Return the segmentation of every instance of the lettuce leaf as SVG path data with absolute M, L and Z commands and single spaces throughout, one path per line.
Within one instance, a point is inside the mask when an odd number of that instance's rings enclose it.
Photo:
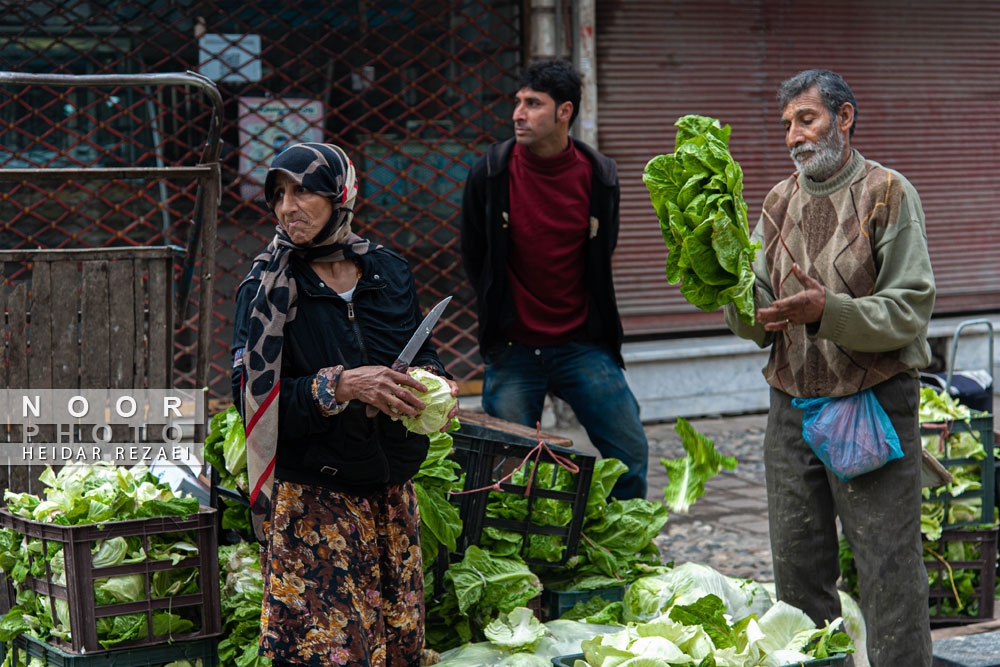
M 678 418 L 675 430 L 681 437 L 682 445 L 688 454 L 685 458 L 673 460 L 662 458 L 661 462 L 666 468 L 670 484 L 664 488 L 666 504 L 674 511 L 687 512 L 696 499 L 704 495 L 704 483 L 718 473 L 723 468 L 733 471 L 737 462 L 734 457 L 722 456 L 715 450 L 714 442 L 695 430 L 684 418 Z

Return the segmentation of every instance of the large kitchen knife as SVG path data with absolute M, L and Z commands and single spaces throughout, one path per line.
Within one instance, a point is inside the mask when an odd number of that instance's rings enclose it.
M 391 366 L 392 371 L 405 372 L 421 347 L 430 335 L 434 326 L 452 298 L 448 296 L 434 306 L 423 319 L 397 358 Z
M 392 370 L 405 373 L 417 352 L 430 335 L 433 328 L 452 297 L 448 296 L 442 300 L 431 309 L 423 319 L 397 358 L 391 366 Z M 374 405 L 366 405 L 366 416 L 370 418 L 377 414 L 378 410 Z

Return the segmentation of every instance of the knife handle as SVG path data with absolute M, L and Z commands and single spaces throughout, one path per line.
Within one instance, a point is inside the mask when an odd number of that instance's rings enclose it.
M 408 365 L 401 360 L 397 360 L 390 366 L 391 370 L 403 373 L 407 372 Z

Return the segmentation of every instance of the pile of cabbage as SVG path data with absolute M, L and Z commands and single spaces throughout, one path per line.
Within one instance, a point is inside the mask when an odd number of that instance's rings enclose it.
M 441 654 L 440 667 L 549 667 L 554 656 L 576 656 L 573 667 L 670 667 L 712 665 L 719 667 L 780 667 L 852 652 L 853 644 L 844 627 L 861 639 L 865 633 L 856 604 L 845 596 L 841 596 L 847 621 L 836 619 L 820 629 L 801 611 L 782 602 L 774 602 L 765 587 L 751 581 L 727 577 L 706 566 L 690 563 L 674 568 L 660 568 L 660 573 L 635 580 L 621 605 L 624 616 L 622 624 L 596 623 L 593 617 L 577 621 L 563 619 L 540 623 L 528 609 L 520 608 L 497 616 L 484 630 L 488 641 L 468 644 Z
M 57 473 L 48 467 L 39 478 L 47 487 L 44 499 L 29 493 L 4 492 L 7 508 L 13 515 L 34 521 L 62 525 L 81 525 L 159 516 L 196 514 L 199 510 L 197 498 L 176 496 L 170 488 L 141 465 L 129 469 L 106 463 L 67 465 Z M 67 601 L 39 595 L 23 584 L 28 576 L 45 579 L 47 566 L 53 583 L 67 586 L 65 555 L 60 542 L 29 537 L 7 528 L 0 530 L 0 571 L 12 582 L 16 595 L 11 609 L 0 621 L 0 641 L 7 641 L 24 632 L 44 641 L 54 638 L 69 642 L 72 635 Z M 127 574 L 100 578 L 98 569 L 150 560 L 169 560 L 175 565 L 198 554 L 197 540 L 189 532 L 149 534 L 147 550 L 140 536 L 118 537 L 93 541 L 91 554 L 98 576 L 94 581 L 95 604 L 106 605 L 147 600 L 146 580 L 143 574 Z M 111 648 L 124 641 L 147 638 L 146 614 L 136 613 L 97 618 L 95 622 L 100 645 Z M 198 569 L 189 567 L 157 571 L 150 577 L 148 597 L 166 598 L 198 592 Z M 152 611 L 153 635 L 166 637 L 192 632 L 200 625 L 200 611 L 189 607 Z
M 536 599 L 544 589 L 560 591 L 589 591 L 626 585 L 661 566 L 660 553 L 653 540 L 667 522 L 668 510 L 685 511 L 704 493 L 704 483 L 724 468 L 733 469 L 737 462 L 716 452 L 713 442 L 698 433 L 682 418 L 675 427 L 687 455 L 677 460 L 661 459 L 671 482 L 665 490 L 665 504 L 638 498 L 623 500 L 610 497 L 610 492 L 627 467 L 614 457 L 595 460 L 577 552 L 565 565 L 559 565 L 566 545 L 557 537 L 541 534 L 527 535 L 490 526 L 484 527 L 480 544 L 468 547 L 460 559 L 454 558 L 438 582 L 439 547 L 454 551 L 463 526 L 458 510 L 449 500 L 449 493 L 464 489 L 458 463 L 451 459 L 452 440 L 449 434 L 432 434 L 429 454 L 414 479 L 421 514 L 421 543 L 425 572 L 425 597 L 427 605 L 426 645 L 440 652 L 483 639 L 485 627 L 499 614 L 505 614 Z M 528 520 L 528 500 L 515 494 L 490 492 L 485 509 L 486 516 L 502 519 Z M 566 526 L 572 520 L 573 508 L 565 502 L 538 497 L 532 506 L 530 520 L 535 524 Z M 534 478 L 534 488 L 574 489 L 569 473 L 548 463 L 541 463 Z M 603 617 L 592 622 L 620 622 L 620 610 L 613 605 L 602 605 Z M 524 469 L 517 471 L 510 483 L 524 484 Z M 527 565 L 524 557 L 553 564 Z

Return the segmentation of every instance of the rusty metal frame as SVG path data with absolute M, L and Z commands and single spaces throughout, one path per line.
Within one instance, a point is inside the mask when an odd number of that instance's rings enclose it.
M 0 169 L 0 181 L 52 181 L 95 180 L 108 181 L 133 179 L 150 180 L 198 180 L 194 222 L 185 256 L 185 268 L 193 268 L 199 244 L 201 245 L 200 302 L 197 322 L 198 344 L 195 374 L 195 388 L 207 387 L 212 306 L 218 212 L 221 201 L 221 170 L 219 162 L 223 106 L 222 98 L 214 82 L 195 72 L 120 75 L 76 75 L 0 72 L 0 83 L 31 86 L 95 87 L 124 86 L 193 86 L 204 92 L 211 102 L 212 112 L 208 137 L 197 166 L 133 168 L 64 168 Z M 165 250 L 161 247 L 129 248 L 132 253 L 143 254 Z M 186 294 L 177 294 L 178 312 L 183 312 L 183 304 L 187 299 Z M 196 425 L 196 439 L 204 436 L 204 424 Z M 94 254 L 108 253 L 109 249 L 93 249 Z M 182 319 L 174 317 L 175 327 Z M 167 247 L 166 251 L 173 253 L 175 249 Z

